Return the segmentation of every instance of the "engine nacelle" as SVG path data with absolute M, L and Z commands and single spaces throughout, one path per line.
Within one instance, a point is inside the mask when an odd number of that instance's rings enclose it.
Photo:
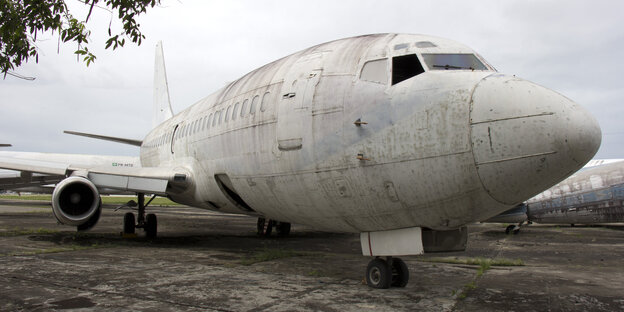
M 52 202 L 53 212 L 57 220 L 61 223 L 67 225 L 77 226 L 81 229 L 87 229 L 95 225 L 100 216 L 101 200 L 99 192 L 94 184 L 89 180 L 83 177 L 73 176 L 65 179 L 58 183 L 53 192 L 52 197 Z M 88 226 L 82 226 L 88 224 Z

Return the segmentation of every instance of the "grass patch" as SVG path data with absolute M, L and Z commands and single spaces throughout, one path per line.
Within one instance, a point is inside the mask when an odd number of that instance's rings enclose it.
M 40 210 L 32 210 L 20 212 L 22 214 L 47 214 L 52 213 L 52 208 L 50 207 L 46 207 L 48 208 L 43 208 Z
M 299 256 L 303 255 L 292 250 L 280 249 L 270 249 L 266 248 L 256 252 L 250 256 L 245 258 L 240 261 L 241 264 L 248 266 L 256 263 L 270 261 L 283 258 L 287 258 Z
M 493 266 L 524 266 L 524 262 L 520 259 L 510 259 L 502 258 L 494 259 L 478 257 L 479 258 L 450 258 L 452 257 L 444 258 L 426 258 L 418 258 L 418 261 L 436 263 L 445 263 L 454 264 L 473 265 L 478 266 L 477 273 L 473 280 L 462 287 L 461 292 L 453 291 L 452 296 L 457 295 L 458 299 L 462 300 L 466 298 L 469 292 L 477 288 L 477 280 L 483 276 L 487 270 L 488 270 Z
M 0 199 L 15 200 L 32 200 L 47 201 L 51 201 L 51 195 L 49 194 L 29 194 L 27 195 L 0 195 Z
M 42 228 L 34 229 L 20 229 L 16 228 L 6 231 L 0 232 L 0 237 L 6 237 L 21 236 L 25 235 L 44 234 L 52 234 L 57 233 L 60 231 L 56 230 Z
M 42 249 L 38 249 L 30 251 L 20 252 L 16 252 L 3 255 L 4 256 L 25 256 L 42 254 L 57 253 L 72 251 L 76 251 L 83 250 L 99 248 L 109 248 L 113 245 L 105 245 L 93 244 L 88 246 L 80 245 L 72 245 L 64 247 L 58 247 Z
M 103 204 L 110 204 L 123 205 L 127 203 L 128 201 L 133 200 L 136 202 L 136 197 L 130 196 L 101 196 Z M 163 197 L 156 197 L 150 204 L 150 206 L 182 206 L 182 205 L 174 202 L 167 198 Z M 149 199 L 150 198 L 146 198 L 146 204 Z
M 478 265 L 482 267 L 486 267 L 489 269 L 490 266 L 524 266 L 524 262 L 520 259 L 514 259 L 500 258 L 494 259 L 477 257 L 479 258 L 456 258 L 458 257 L 450 258 L 436 258 L 434 257 L 430 258 L 422 257 L 417 260 L 422 262 L 441 263 L 457 264 L 474 265 Z

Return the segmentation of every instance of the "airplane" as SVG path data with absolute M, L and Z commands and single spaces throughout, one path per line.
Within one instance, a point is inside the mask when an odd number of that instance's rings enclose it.
M 359 233 L 363 255 L 373 257 L 366 269 L 367 284 L 373 288 L 404 287 L 410 278 L 407 266 L 398 256 L 449 250 L 465 250 L 467 238 L 466 225 L 492 217 L 528 199 L 574 173 L 593 157 L 601 143 L 601 130 L 595 119 L 584 108 L 558 93 L 518 77 L 502 74 L 471 48 L 451 40 L 431 36 L 393 33 L 358 36 L 316 45 L 258 68 L 175 115 L 171 109 L 161 43 L 156 47 L 153 129 L 140 141 L 82 133 L 77 134 L 140 146 L 140 167 L 88 165 L 88 157 L 74 161 L 48 157 L 44 154 L 14 154 L 0 151 L 0 168 L 62 177 L 52 193 L 53 210 L 58 222 L 84 230 L 96 225 L 101 209 L 98 188 L 108 188 L 137 193 L 138 214 L 124 214 L 124 234 L 143 227 L 148 237 L 156 237 L 157 221 L 155 214 L 146 214 L 145 195 L 165 196 L 178 203 L 211 210 L 258 216 L 258 234 L 268 235 L 274 227 L 283 235 L 290 233 L 290 223 L 304 224 L 323 231 Z
M 588 162 L 581 170 L 547 190 L 531 198 L 524 203 L 484 222 L 509 223 L 518 223 L 510 225 L 506 228 L 506 234 L 512 233 L 517 234 L 524 223 L 561 224 L 595 224 L 618 223 L 624 222 L 624 159 L 599 159 Z

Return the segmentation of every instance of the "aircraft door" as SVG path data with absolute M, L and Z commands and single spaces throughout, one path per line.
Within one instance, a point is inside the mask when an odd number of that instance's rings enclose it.
M 277 135 L 277 143 L 279 151 L 289 151 L 300 150 L 304 145 L 307 147 L 313 142 L 306 142 L 305 136 L 311 133 L 312 121 L 312 113 L 313 103 L 316 87 L 319 83 L 322 73 L 322 53 L 316 53 L 305 56 L 292 66 L 284 80 L 278 108 Z
M 178 125 L 176 125 L 172 133 L 171 138 L 170 146 L 171 154 L 174 154 L 174 146 L 176 138 L 177 131 L 179 127 L 179 123 Z

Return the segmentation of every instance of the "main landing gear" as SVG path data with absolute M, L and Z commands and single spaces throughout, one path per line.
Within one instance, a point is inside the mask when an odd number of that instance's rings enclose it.
M 259 217 L 257 223 L 257 233 L 259 236 L 263 236 L 267 237 L 271 236 L 274 227 L 276 229 L 277 235 L 282 237 L 284 236 L 288 236 L 290 232 L 291 228 L 291 224 L 290 223 L 271 220 L 269 218 L 268 222 L 264 217 Z
M 519 232 L 525 221 L 523 221 L 516 225 L 513 224 L 506 227 L 505 233 L 508 235 L 514 233 L 512 234 L 517 235 Z M 533 223 L 530 221 L 526 221 L 528 226 L 529 225 Z
M 146 238 L 155 238 L 157 235 L 157 219 L 156 215 L 152 213 L 148 214 L 145 214 L 145 209 L 157 195 L 153 195 L 146 205 L 145 202 L 144 193 L 137 193 L 138 201 L 138 219 L 135 223 L 135 216 L 132 212 L 128 212 L 124 215 L 123 226 L 123 235 L 131 235 L 135 234 L 135 228 L 143 228 L 146 234 Z
M 367 267 L 366 274 L 366 281 L 368 286 L 373 288 L 384 289 L 391 287 L 405 287 L 409 280 L 409 271 L 406 264 L 399 258 L 386 257 L 386 260 L 378 257 L 370 261 Z

